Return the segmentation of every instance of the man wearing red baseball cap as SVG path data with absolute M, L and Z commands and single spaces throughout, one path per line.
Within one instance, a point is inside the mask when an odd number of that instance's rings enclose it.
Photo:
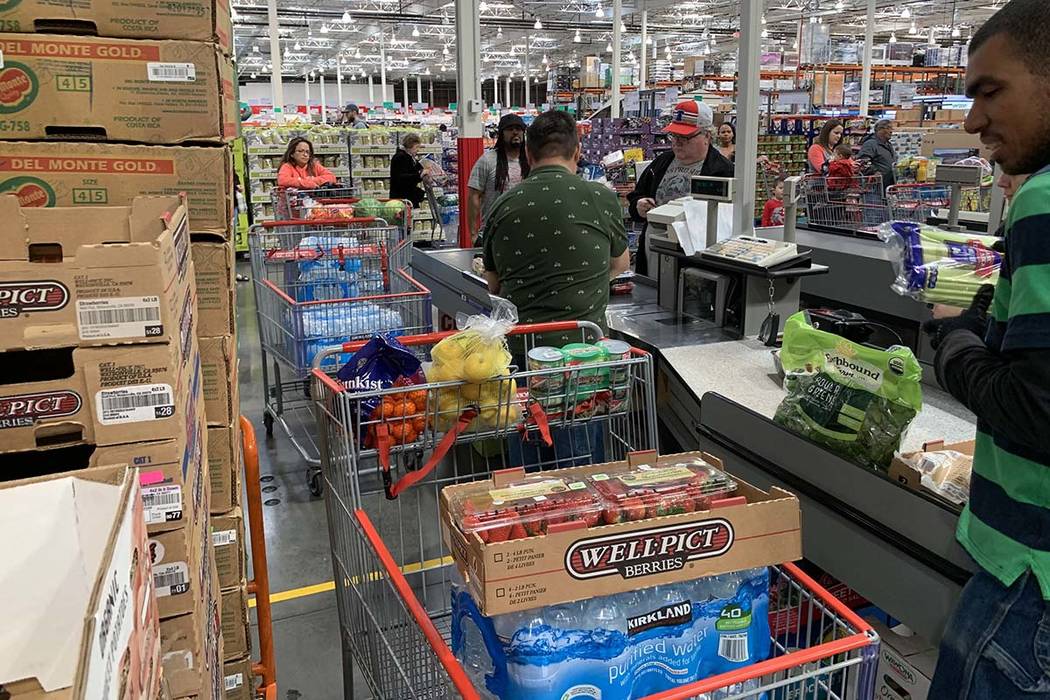
M 712 146 L 714 130 L 712 109 L 705 104 L 692 99 L 678 102 L 673 111 L 672 121 L 663 131 L 670 135 L 671 149 L 655 158 L 639 179 L 634 190 L 628 196 L 630 214 L 635 221 L 644 223 L 650 210 L 689 193 L 691 176 L 734 177 L 734 165 Z M 642 229 L 635 269 L 638 274 L 648 275 L 646 251 L 646 228 Z

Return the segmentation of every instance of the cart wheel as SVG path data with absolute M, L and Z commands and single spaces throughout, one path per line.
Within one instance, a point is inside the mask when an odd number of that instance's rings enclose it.
M 323 492 L 323 485 L 321 479 L 321 475 L 320 471 L 311 471 L 308 475 L 308 486 L 311 494 L 316 497 L 322 496 Z
M 268 410 L 264 414 L 263 419 L 266 436 L 269 438 L 273 438 L 273 433 L 274 419 L 272 415 Z

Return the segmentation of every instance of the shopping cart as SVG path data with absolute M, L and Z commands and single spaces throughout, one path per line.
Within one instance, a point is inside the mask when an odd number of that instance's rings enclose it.
M 901 220 L 924 223 L 940 210 L 947 209 L 951 201 L 951 192 L 949 187 L 928 183 L 907 183 L 888 186 L 886 193 L 890 216 L 892 220 Z
M 886 198 L 883 194 L 881 174 L 871 175 L 858 175 L 851 177 L 830 177 L 811 175 L 803 179 L 801 191 L 809 228 L 834 232 L 876 236 L 880 225 L 891 219 Z
M 343 643 L 344 697 L 353 697 L 353 663 L 376 700 L 481 698 L 448 645 L 450 630 L 447 616 L 433 616 L 420 601 L 404 567 L 399 566 L 369 514 L 359 508 L 341 522 L 346 549 L 336 567 L 345 562 L 352 573 L 336 575 Z M 880 639 L 870 626 L 796 566 L 789 563 L 770 568 L 770 659 L 640 700 L 724 700 L 746 698 L 773 700 L 869 700 L 873 694 Z
M 451 559 L 439 532 L 438 499 L 442 486 L 487 477 L 499 469 L 525 465 L 529 470 L 622 460 L 631 451 L 655 449 L 657 443 L 654 375 L 651 355 L 638 350 L 619 361 L 575 367 L 525 371 L 519 367 L 501 379 L 497 399 L 466 403 L 461 395 L 462 382 L 427 383 L 410 389 L 427 393 L 424 407 L 416 414 L 386 422 L 388 431 L 403 434 L 410 423 L 423 428 L 403 445 L 371 439 L 381 426 L 371 412 L 376 400 L 403 392 L 405 388 L 352 393 L 320 369 L 313 372 L 317 422 L 322 451 L 323 479 L 344 643 L 358 625 L 348 599 L 353 593 L 346 582 L 361 571 L 354 557 L 353 510 L 360 508 L 368 512 L 405 572 L 431 615 L 447 614 L 451 606 L 448 591 Z M 565 343 L 601 337 L 600 329 L 590 322 L 521 325 L 512 330 L 511 344 L 521 342 L 526 351 L 552 332 Z M 401 338 L 401 342 L 427 360 L 432 347 L 451 332 Z M 609 388 L 590 395 L 579 386 L 601 372 L 616 371 Z M 535 399 L 530 391 L 553 377 L 563 390 Z M 335 354 L 355 350 L 360 343 L 337 347 L 325 352 Z M 512 379 L 519 385 L 517 394 L 505 389 Z M 353 652 L 367 658 L 371 651 L 356 647 Z
M 314 434 L 308 376 L 317 354 L 325 348 L 378 333 L 420 333 L 432 330 L 431 293 L 408 274 L 411 251 L 410 242 L 401 240 L 400 232 L 381 220 L 367 219 L 319 219 L 311 222 L 291 221 L 265 222 L 251 229 L 249 240 L 262 358 L 264 395 L 268 398 L 263 422 L 270 437 L 277 422 L 309 465 L 318 466 L 320 458 Z M 328 354 L 324 371 L 336 371 L 340 357 Z

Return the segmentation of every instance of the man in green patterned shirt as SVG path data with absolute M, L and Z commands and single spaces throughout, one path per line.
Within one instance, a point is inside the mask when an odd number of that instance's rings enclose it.
M 1045 0 L 1011 0 L 975 34 L 970 44 L 965 91 L 975 100 L 964 124 L 967 131 L 978 134 L 1006 174 L 1034 173 L 1015 194 L 1007 218 L 1004 256 L 993 300 L 987 288 L 962 316 L 928 323 L 936 353 L 937 380 L 978 418 L 969 502 L 960 520 L 956 536 L 981 568 L 966 585 L 942 641 L 937 668 L 929 692 L 930 699 L 1007 700 L 1011 698 L 1050 699 L 1050 440 L 1047 436 L 1050 425 L 1050 4 Z M 991 298 L 991 320 L 985 316 Z
M 526 180 L 500 197 L 496 202 L 485 225 L 484 254 L 485 273 L 490 292 L 502 296 L 516 305 L 520 323 L 582 320 L 595 322 L 605 331 L 610 280 L 628 268 L 629 256 L 621 206 L 616 194 L 604 186 L 583 180 L 575 174 L 581 151 L 574 119 L 564 111 L 552 111 L 539 115 L 528 128 L 525 146 L 531 170 Z M 542 343 L 558 346 L 578 341 L 580 337 L 560 336 L 541 338 Z

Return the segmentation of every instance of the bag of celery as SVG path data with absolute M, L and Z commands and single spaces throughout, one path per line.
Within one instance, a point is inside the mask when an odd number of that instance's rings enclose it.
M 910 222 L 898 221 L 882 225 L 882 238 L 897 248 L 898 255 L 894 256 L 894 265 L 897 277 L 891 287 L 897 293 L 927 303 L 938 303 L 964 308 L 969 306 L 978 289 L 985 284 L 996 285 L 1002 260 L 1001 255 L 990 248 L 998 240 L 995 236 L 947 231 L 936 227 Z
M 883 350 L 857 344 L 839 336 L 812 328 L 806 311 L 791 315 L 786 324 L 780 357 L 785 371 L 785 388 L 787 392 L 774 417 L 775 422 L 815 442 L 853 462 L 872 468 L 887 469 L 911 421 L 922 407 L 921 369 L 911 350 L 899 345 Z

